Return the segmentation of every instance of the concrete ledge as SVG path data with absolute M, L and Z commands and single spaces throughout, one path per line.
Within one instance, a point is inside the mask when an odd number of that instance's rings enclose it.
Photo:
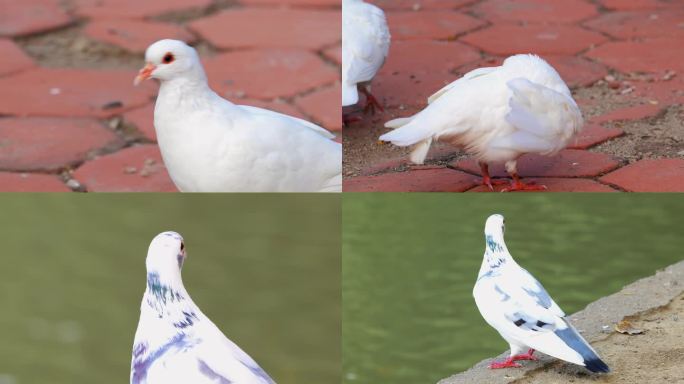
M 600 299 L 588 305 L 585 309 L 570 316 L 572 322 L 588 341 L 592 343 L 616 374 L 619 373 L 612 361 L 621 359 L 626 353 L 635 354 L 640 349 L 640 345 L 631 345 L 633 340 L 645 345 L 649 342 L 659 344 L 654 346 L 657 353 L 667 356 L 669 351 L 662 351 L 668 348 L 665 341 L 670 340 L 677 334 L 677 327 L 684 326 L 684 317 L 681 310 L 682 304 L 659 311 L 684 292 L 684 260 L 659 271 L 654 275 L 637 281 L 623 288 L 620 292 Z M 438 384 L 494 384 L 536 382 L 535 376 L 560 367 L 555 373 L 574 382 L 580 382 L 583 377 L 588 381 L 596 382 L 597 376 L 591 374 L 583 368 L 540 354 L 541 358 L 536 362 L 523 362 L 524 367 L 519 369 L 490 370 L 488 366 L 492 359 L 484 360 L 465 372 L 440 380 Z M 638 323 L 640 314 L 646 316 L 642 320 L 649 329 L 645 335 L 635 336 L 626 336 L 614 332 L 614 325 L 626 317 L 634 318 Z M 684 368 L 680 368 L 673 373 L 678 378 L 680 374 L 684 377 Z M 494 358 L 502 359 L 508 356 L 508 351 Z M 666 360 L 658 370 L 665 371 Z M 544 382 L 556 382 L 550 378 L 546 378 Z M 606 383 L 610 381 L 610 376 L 605 376 Z M 670 348 L 679 351 L 682 346 Z M 641 359 L 637 356 L 633 356 L 638 363 Z M 662 322 L 669 322 L 667 325 L 660 326 Z M 650 311 L 655 313 L 646 315 Z M 622 338 L 618 340 L 615 335 Z M 675 377 L 669 376 L 670 380 Z

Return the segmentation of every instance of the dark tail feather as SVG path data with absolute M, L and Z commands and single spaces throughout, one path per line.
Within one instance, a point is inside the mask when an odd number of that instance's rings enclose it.
M 563 330 L 557 330 L 553 332 L 568 345 L 568 346 L 581 355 L 584 360 L 585 367 L 592 372 L 602 372 L 606 373 L 611 371 L 610 370 L 606 363 L 602 361 L 596 353 L 591 347 L 569 322 L 565 321 L 567 328 Z
M 600 358 L 596 357 L 595 359 L 585 360 L 584 359 L 585 367 L 592 372 L 598 373 L 599 372 L 607 373 L 611 371 L 610 370 L 609 368 Z

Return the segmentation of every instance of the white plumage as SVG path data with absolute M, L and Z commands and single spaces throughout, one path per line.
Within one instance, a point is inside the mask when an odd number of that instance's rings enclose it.
M 497 330 L 510 345 L 510 356 L 506 361 L 492 363 L 491 368 L 520 367 L 513 361 L 520 360 L 535 360 L 532 353 L 536 350 L 565 361 L 583 366 L 594 372 L 608 372 L 609 368 L 599 357 L 596 352 L 572 326 L 561 309 L 548 294 L 541 284 L 530 274 L 516 263 L 508 251 L 504 241 L 504 217 L 496 214 L 488 218 L 485 227 L 486 248 L 483 261 L 473 293 L 478 309 L 488 324 Z M 527 354 L 520 353 L 529 349 Z
M 161 83 L 154 114 L 154 124 L 162 156 L 171 178 L 179 190 L 186 192 L 340 192 L 342 184 L 341 168 L 342 156 L 341 144 L 333 141 L 333 135 L 321 127 L 298 118 L 255 107 L 236 105 L 222 98 L 209 88 L 206 76 L 195 50 L 181 41 L 162 40 L 150 45 L 145 54 L 147 64 L 136 79 L 136 83 L 150 77 L 159 79 Z
M 357 103 L 359 99 L 358 90 L 360 86 L 366 95 L 370 97 L 370 82 L 375 76 L 387 57 L 390 45 L 390 35 L 384 12 L 377 6 L 363 2 L 363 0 L 343 0 L 342 7 L 342 62 L 342 106 L 349 106 Z
M 181 268 L 186 256 L 183 238 L 175 232 L 165 232 L 156 236 L 150 245 L 146 261 L 147 269 L 147 285 L 141 305 L 140 318 L 134 341 L 130 380 L 130 384 L 157 384 L 180 383 L 205 384 L 275 384 L 273 380 L 260 368 L 258 364 L 220 331 L 200 310 L 192 300 L 183 285 L 181 277 Z
M 433 140 L 444 141 L 461 148 L 476 157 L 482 167 L 484 182 L 491 188 L 487 167 L 489 163 L 504 163 L 515 182 L 511 189 L 527 189 L 518 180 L 516 160 L 525 153 L 554 154 L 566 147 L 575 134 L 581 130 L 583 123 L 582 115 L 567 86 L 556 72 L 547 62 L 535 55 L 515 55 L 506 59 L 502 66 L 475 69 L 437 92 L 429 98 L 427 107 L 414 116 L 392 120 L 386 123 L 386 127 L 395 129 L 381 136 L 380 140 L 390 142 L 399 146 L 415 146 L 410 158 L 413 163 L 422 164 Z

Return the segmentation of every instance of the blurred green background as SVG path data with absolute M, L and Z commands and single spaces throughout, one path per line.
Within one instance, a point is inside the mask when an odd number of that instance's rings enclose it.
M 489 214 L 500 213 L 506 216 L 506 243 L 514 258 L 540 280 L 566 313 L 573 313 L 600 297 L 616 292 L 629 283 L 683 258 L 684 240 L 681 221 L 684 216 L 684 197 L 674 194 L 345 194 L 343 201 L 343 382 L 370 384 L 432 384 L 443 378 L 466 369 L 482 359 L 495 356 L 509 347 L 482 319 L 471 295 L 484 252 L 484 223 Z
M 149 243 L 157 233 L 173 229 L 184 236 L 189 256 L 182 270 L 185 286 L 199 307 L 229 337 L 249 354 L 279 383 L 340 383 L 340 311 L 340 197 L 333 195 L 243 195 L 73 194 L 13 195 L 0 195 L 0 309 L 0 384 L 128 383 L 132 345 L 146 280 L 145 259 Z

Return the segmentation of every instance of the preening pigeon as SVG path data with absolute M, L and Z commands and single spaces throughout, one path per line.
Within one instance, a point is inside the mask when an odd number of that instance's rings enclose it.
M 515 55 L 506 59 L 502 66 L 474 69 L 428 98 L 428 106 L 414 116 L 391 120 L 384 126 L 396 129 L 381 136 L 380 140 L 390 142 L 399 146 L 415 146 L 409 159 L 418 165 L 423 163 L 433 140 L 444 141 L 461 148 L 476 157 L 482 170 L 483 184 L 493 189 L 487 164 L 504 162 L 506 169 L 513 179 L 511 186 L 505 190 L 544 190 L 545 186 L 524 184 L 519 179 L 516 166 L 518 158 L 527 153 L 551 155 L 563 149 L 583 125 L 582 115 L 567 86 L 556 72 L 546 61 L 535 55 Z
M 334 136 L 323 128 L 304 120 L 257 107 L 236 105 L 222 98 L 209 88 L 204 70 L 195 49 L 179 40 L 159 40 L 147 48 L 145 55 L 146 64 L 135 79 L 136 84 L 148 78 L 156 78 L 161 82 L 154 113 L 154 124 L 161 153 L 171 178 L 179 190 L 186 192 L 340 192 L 342 187 L 342 145 L 333 141 Z
M 357 103 L 359 99 L 358 90 L 366 96 L 366 104 L 365 109 L 373 111 L 376 107 L 382 111 L 382 107 L 371 93 L 371 81 L 383 64 L 388 54 L 390 43 L 390 35 L 384 12 L 376 6 L 366 3 L 362 0 L 342 0 L 342 17 L 343 21 L 342 38 L 342 106 L 349 106 Z
M 181 270 L 186 254 L 183 238 L 176 232 L 162 232 L 151 241 L 146 260 L 147 270 L 147 286 L 142 300 L 140 318 L 135 336 L 132 358 L 130 384 L 158 384 L 181 383 L 206 384 L 276 384 L 259 365 L 221 332 L 200 310 L 191 299 L 183 284 L 181 277 Z
M 541 284 L 528 272 L 516 263 L 508 251 L 504 239 L 504 217 L 495 213 L 487 219 L 485 227 L 486 248 L 483 261 L 473 293 L 478 309 L 488 324 L 495 328 L 510 345 L 510 357 L 503 362 L 493 362 L 489 368 L 521 367 L 514 361 L 523 360 L 536 360 L 532 353 L 536 350 L 565 361 L 583 366 L 593 372 L 609 372 L 609 368 L 600 358 L 596 352 L 569 322 L 564 313 L 548 294 Z M 527 353 L 521 354 L 526 349 Z

